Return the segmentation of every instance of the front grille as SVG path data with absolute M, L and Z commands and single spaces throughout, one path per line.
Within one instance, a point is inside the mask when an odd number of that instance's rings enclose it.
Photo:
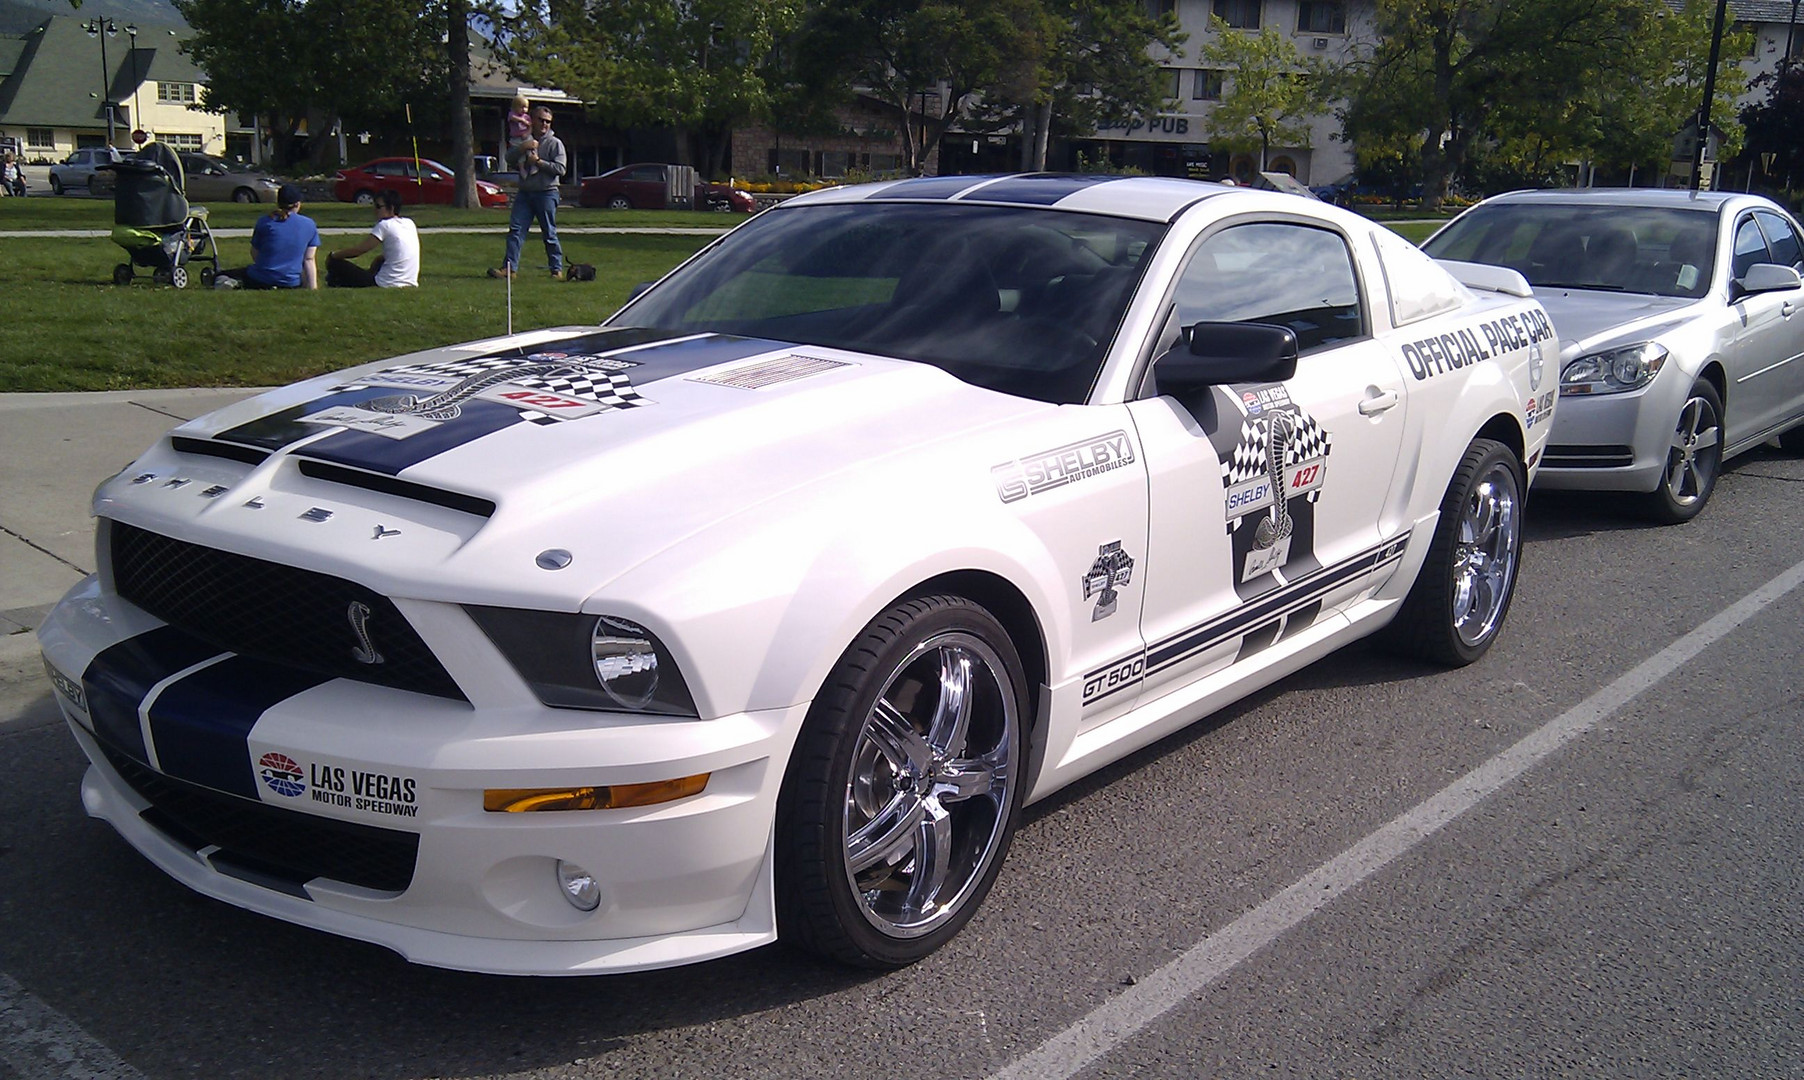
M 409 887 L 416 867 L 418 834 L 310 815 L 220 793 L 158 773 L 102 742 L 101 748 L 110 766 L 152 807 L 141 816 L 178 843 L 195 850 L 214 845 L 220 849 L 208 858 L 234 876 L 251 876 L 299 885 L 318 877 L 387 892 L 400 893 Z
M 358 584 L 328 575 L 180 541 L 119 522 L 111 523 L 112 572 L 118 595 L 153 615 L 222 649 L 320 674 L 466 701 L 457 685 L 390 599 Z M 368 639 L 360 637 L 352 618 L 353 604 L 368 608 L 362 624 Z M 360 663 L 357 654 L 368 656 L 370 647 L 381 658 L 379 663 Z
M 1599 468 L 1628 467 L 1634 461 L 1632 448 L 1626 445 L 1574 445 L 1550 444 L 1546 449 L 1542 462 L 1544 467 L 1565 468 Z

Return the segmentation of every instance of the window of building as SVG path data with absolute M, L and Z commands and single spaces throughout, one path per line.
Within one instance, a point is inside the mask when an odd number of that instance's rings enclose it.
M 1148 14 L 1156 18 L 1175 13 L 1176 0 L 1146 0 L 1145 5 Z
M 55 141 L 53 128 L 26 128 L 26 144 L 28 148 L 46 150 L 54 149 Z
M 1213 13 L 1227 23 L 1230 27 L 1240 29 L 1258 29 L 1261 25 L 1261 0 L 1213 0 Z
M 189 82 L 161 82 L 157 82 L 157 96 L 159 103 L 170 104 L 195 104 L 198 98 L 197 84 Z
M 190 133 L 172 133 L 158 132 L 157 140 L 176 150 L 198 153 L 203 150 L 203 138 L 200 134 Z
M 1221 70 L 1211 69 L 1197 69 L 1194 74 L 1193 100 L 1219 101 L 1223 92 L 1224 74 Z
M 830 178 L 840 178 L 845 176 L 849 166 L 848 153 L 844 151 L 822 151 L 821 156 L 821 164 L 819 175 Z
M 1298 5 L 1297 33 L 1344 34 L 1346 29 L 1346 4 L 1337 0 L 1327 0 L 1323 2 L 1312 2 L 1308 0 L 1301 0 Z
M 1163 73 L 1164 87 L 1164 98 L 1168 101 L 1177 101 L 1181 95 L 1181 83 L 1182 69 L 1165 69 Z

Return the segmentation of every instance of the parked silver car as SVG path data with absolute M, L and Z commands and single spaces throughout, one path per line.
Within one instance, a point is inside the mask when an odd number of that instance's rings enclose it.
M 281 183 L 279 179 L 254 166 L 231 162 L 203 153 L 185 152 L 180 155 L 186 175 L 186 195 L 191 202 L 230 201 L 244 203 L 273 201 Z
M 1804 324 L 1804 258 L 1797 221 L 1771 200 L 1746 194 L 1635 189 L 1584 189 L 1509 193 L 1478 203 L 1425 242 L 1424 249 L 1435 258 L 1497 265 L 1520 271 L 1551 317 L 1560 340 L 1559 390 L 1523 403 L 1528 424 L 1553 423 L 1551 441 L 1536 482 L 1542 486 L 1638 492 L 1640 505 L 1657 521 L 1679 523 L 1697 515 L 1711 495 L 1723 461 L 1774 437 L 1790 452 L 1804 447 Z
M 49 184 L 54 194 L 61 195 L 73 188 L 87 189 L 93 194 L 93 183 L 97 169 L 121 159 L 120 152 L 111 147 L 77 149 L 61 162 L 51 166 Z

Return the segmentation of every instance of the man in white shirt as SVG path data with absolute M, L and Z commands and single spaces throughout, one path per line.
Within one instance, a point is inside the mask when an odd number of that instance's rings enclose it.
M 398 192 L 384 190 L 375 194 L 376 223 L 357 245 L 331 252 L 328 259 L 326 284 L 335 287 L 414 287 L 418 285 L 420 250 L 417 228 L 412 220 L 401 215 L 402 200 Z M 359 266 L 353 260 L 377 248 L 382 250 L 367 269 Z

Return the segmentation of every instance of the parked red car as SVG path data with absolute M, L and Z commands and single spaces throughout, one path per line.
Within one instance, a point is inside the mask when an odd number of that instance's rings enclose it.
M 377 191 L 392 190 L 400 193 L 404 203 L 425 203 L 451 205 L 455 193 L 454 170 L 432 159 L 419 159 L 417 170 L 414 158 L 390 157 L 376 159 L 359 166 L 342 170 L 335 177 L 334 196 L 339 201 L 371 205 Z M 477 185 L 479 202 L 482 207 L 505 207 L 509 198 L 496 184 L 478 180 Z
M 598 176 L 584 178 L 580 184 L 579 205 L 586 207 L 603 207 L 613 209 L 668 209 L 669 165 L 641 163 L 623 166 Z M 757 208 L 752 194 L 721 184 L 698 182 L 695 187 L 698 207 L 725 212 L 754 213 Z

